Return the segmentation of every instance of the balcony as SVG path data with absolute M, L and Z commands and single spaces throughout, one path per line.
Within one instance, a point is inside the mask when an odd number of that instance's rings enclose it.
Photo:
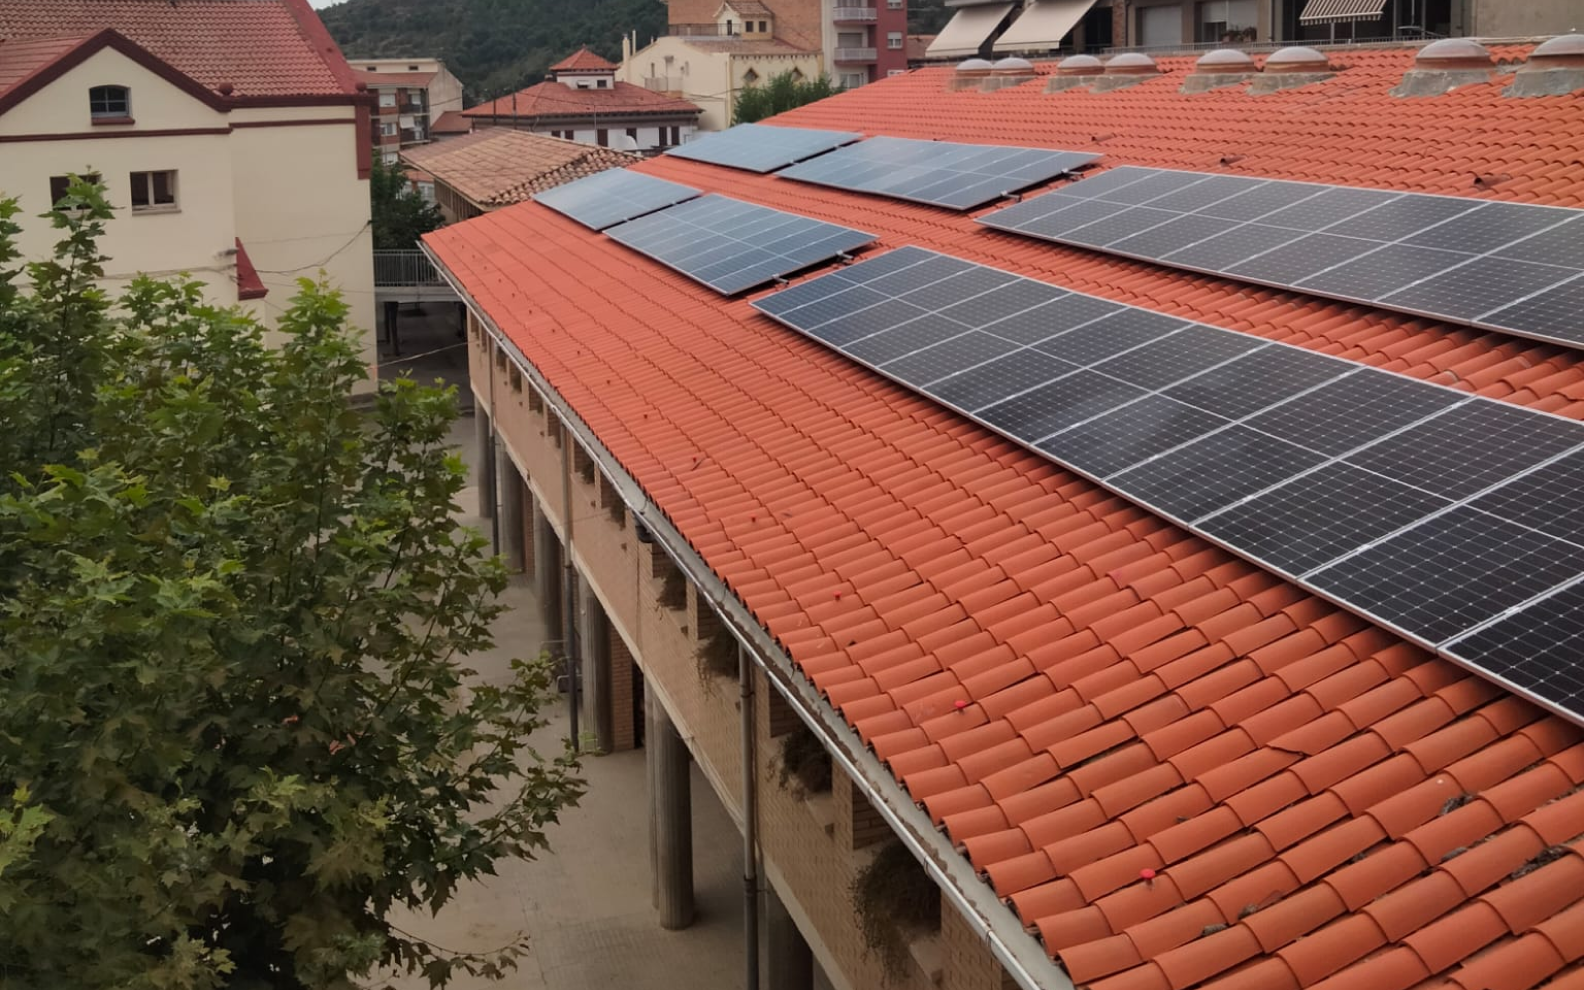
M 833 16 L 833 20 L 838 23 L 849 22 L 858 22 L 871 23 L 876 21 L 876 9 L 871 6 L 835 6 Z
M 837 47 L 834 52 L 834 61 L 838 63 L 855 64 L 862 64 L 875 63 L 877 59 L 877 49 L 873 47 Z
M 658 92 L 682 92 L 685 88 L 685 78 L 678 76 L 656 76 L 654 77 L 645 77 L 642 82 L 645 89 Z

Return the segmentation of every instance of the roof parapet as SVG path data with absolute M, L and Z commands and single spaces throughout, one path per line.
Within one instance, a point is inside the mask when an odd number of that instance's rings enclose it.
M 1516 73 L 1512 82 L 1503 92 L 1504 96 L 1524 98 L 1529 97 L 1570 95 L 1584 88 L 1584 34 L 1570 34 L 1554 37 L 1536 47 Z
M 1443 95 L 1459 87 L 1490 82 L 1496 78 L 1496 65 L 1488 49 L 1475 40 L 1467 38 L 1447 38 L 1433 42 L 1419 51 L 1412 68 L 1405 73 L 1401 83 L 1389 92 L 1397 98 L 1431 97 Z

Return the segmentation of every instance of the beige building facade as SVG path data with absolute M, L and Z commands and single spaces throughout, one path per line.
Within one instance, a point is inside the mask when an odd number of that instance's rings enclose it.
M 740 39 L 672 35 L 656 39 L 650 45 L 637 49 L 633 37 L 623 38 L 623 57 L 618 76 L 621 81 L 683 98 L 703 109 L 697 126 L 700 132 L 720 131 L 731 125 L 737 98 L 743 89 L 781 73 L 796 72 L 809 79 L 817 78 L 825 69 L 820 52 L 803 50 L 769 38 Z
M 37 65 L 22 82 L 0 91 L 0 195 L 15 196 L 21 205 L 19 249 L 27 260 L 47 257 L 58 234 L 43 218 L 71 174 L 98 175 L 114 212 L 103 239 L 107 288 L 116 293 L 140 273 L 161 277 L 187 274 L 205 284 L 205 299 L 219 306 L 240 305 L 269 325 L 287 308 L 301 278 L 323 276 L 344 294 L 351 324 L 363 330 L 363 350 L 371 369 L 376 361 L 369 193 L 368 98 L 354 90 L 346 72 L 346 92 L 289 98 L 237 99 L 237 85 L 207 86 L 114 30 L 105 30 L 83 41 L 27 43 Z

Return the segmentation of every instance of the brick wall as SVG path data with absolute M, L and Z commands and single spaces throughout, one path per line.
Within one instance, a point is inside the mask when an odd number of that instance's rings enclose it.
M 633 745 L 631 660 L 637 659 L 648 692 L 663 701 L 721 803 L 740 821 L 740 695 L 736 677 L 712 677 L 701 670 L 697 657 L 700 640 L 719 631 L 719 619 L 695 591 L 687 588 L 659 546 L 638 542 L 635 528 L 611 512 L 597 469 L 592 480 L 572 475 L 573 547 L 576 561 L 604 605 L 611 622 L 613 736 L 618 749 Z M 866 955 L 849 892 L 852 878 L 886 833 L 883 820 L 836 770 L 832 794 L 806 799 L 779 786 L 779 737 L 795 727 L 799 718 L 758 673 L 755 698 L 756 775 L 759 779 L 759 821 L 762 855 L 785 895 L 813 928 L 804 932 L 835 986 L 860 990 L 887 985 L 892 990 L 930 990 L 933 981 L 917 967 L 899 982 L 887 982 L 879 960 Z M 532 386 L 516 394 L 495 381 L 498 431 L 526 469 L 541 506 L 564 535 L 565 511 L 560 499 L 563 458 L 554 439 L 554 414 L 531 400 Z M 945 959 L 946 979 L 964 990 L 999 990 L 1000 971 L 986 953 L 973 953 L 966 944 Z M 474 338 L 469 360 L 480 408 L 488 408 L 489 375 L 505 376 L 483 352 L 483 338 Z M 631 813 L 643 814 L 643 796 L 635 793 Z M 695 856 L 710 856 L 713 850 L 698 848 Z M 953 965 L 972 972 L 952 974 Z
M 943 901 L 940 943 L 943 954 L 941 990 L 1016 990 L 1016 984 L 995 958 L 983 936 L 964 917 Z

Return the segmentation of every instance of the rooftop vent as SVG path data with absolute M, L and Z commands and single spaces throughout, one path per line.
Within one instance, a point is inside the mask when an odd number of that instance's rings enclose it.
M 1181 91 L 1186 94 L 1203 92 L 1243 82 L 1253 77 L 1257 71 L 1252 58 L 1245 52 L 1235 49 L 1216 49 L 1205 54 L 1196 61 L 1194 69 L 1185 79 Z
M 1495 76 L 1495 64 L 1488 50 L 1476 41 L 1468 38 L 1446 38 L 1434 42 L 1421 49 L 1415 59 L 1413 68 L 1406 72 L 1401 83 L 1391 91 L 1392 95 L 1402 98 L 1440 96 L 1462 86 L 1490 82 Z
M 1045 92 L 1052 93 L 1072 88 L 1090 85 L 1102 76 L 1105 66 L 1099 58 L 1091 55 L 1079 54 L 1066 57 L 1058 63 L 1055 74 L 1049 80 Z
M 1021 84 L 1033 78 L 1036 74 L 1033 64 L 1027 59 L 1013 56 L 1000 59 L 993 63 L 990 78 L 985 80 L 981 88 L 986 92 Z
M 980 88 L 991 76 L 993 69 L 992 63 L 983 58 L 970 58 L 960 62 L 948 84 L 948 91 L 959 91 Z
M 1572 34 L 1552 38 L 1536 47 L 1504 92 L 1506 96 L 1525 97 L 1569 95 L 1584 88 L 1584 35 Z
M 1329 79 L 1334 73 L 1327 56 L 1316 49 L 1304 46 L 1290 46 L 1279 49 L 1266 58 L 1261 75 L 1256 77 L 1249 90 L 1250 95 L 1263 95 L 1287 89 L 1308 85 Z
M 1105 63 L 1104 74 L 1094 85 L 1094 92 L 1105 92 L 1130 87 L 1160 74 L 1160 70 L 1154 59 L 1143 53 L 1131 52 L 1116 55 Z

